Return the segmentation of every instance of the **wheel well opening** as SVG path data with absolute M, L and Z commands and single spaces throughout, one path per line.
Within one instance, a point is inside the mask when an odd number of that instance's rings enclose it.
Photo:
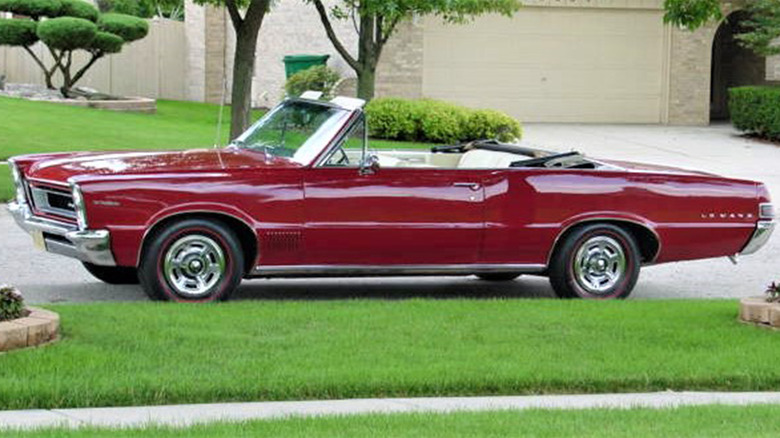
M 151 241 L 152 236 L 157 232 L 173 222 L 186 219 L 202 219 L 219 221 L 228 226 L 237 236 L 245 257 L 244 273 L 247 274 L 253 270 L 258 254 L 258 240 L 254 231 L 244 222 L 230 215 L 218 213 L 184 213 L 171 216 L 164 219 L 155 224 L 145 237 L 138 257 L 139 263 L 146 247 L 147 242 Z
M 571 233 L 582 226 L 601 223 L 614 225 L 620 227 L 631 235 L 634 239 L 638 247 L 643 264 L 654 261 L 657 256 L 660 249 L 660 243 L 656 234 L 646 227 L 640 224 L 632 222 L 620 220 L 595 220 L 593 221 L 588 221 L 574 225 L 569 228 L 559 237 L 551 254 L 555 252 Z

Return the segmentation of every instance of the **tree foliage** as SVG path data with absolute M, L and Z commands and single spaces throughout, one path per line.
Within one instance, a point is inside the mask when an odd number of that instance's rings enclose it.
M 358 96 L 367 100 L 373 98 L 375 85 L 375 74 L 384 46 L 392 36 L 401 21 L 415 16 L 428 15 L 440 17 L 450 23 L 458 24 L 467 22 L 478 16 L 489 13 L 496 13 L 511 17 L 522 6 L 518 0 L 342 0 L 328 11 L 322 0 L 307 0 L 315 5 L 328 36 L 337 51 L 356 73 L 358 77 Z M 358 53 L 356 57 L 346 48 L 333 29 L 331 18 L 339 20 L 351 20 L 358 35 Z
M 124 44 L 143 38 L 148 34 L 148 23 L 140 18 L 116 14 L 101 15 L 92 4 L 82 0 L 0 0 L 0 12 L 10 12 L 30 18 L 0 19 L 0 45 L 21 47 L 29 53 L 44 74 L 46 85 L 50 88 L 54 88 L 53 81 L 54 74 L 59 71 L 62 76 L 62 84 L 60 88 L 65 95 L 99 59 L 109 54 L 118 53 Z M 53 64 L 47 65 L 30 47 L 39 40 L 46 45 L 53 59 Z M 88 52 L 91 56 L 87 63 L 80 68 L 74 66 L 73 53 L 79 50 Z
M 780 53 L 780 47 L 773 45 L 773 41 L 780 37 L 780 0 L 750 0 L 745 4 L 745 9 L 751 17 L 742 23 L 746 31 L 735 36 L 743 46 L 762 56 L 768 56 Z M 664 21 L 690 30 L 694 30 L 712 21 L 718 21 L 724 18 L 723 3 L 719 0 L 665 0 L 665 14 Z

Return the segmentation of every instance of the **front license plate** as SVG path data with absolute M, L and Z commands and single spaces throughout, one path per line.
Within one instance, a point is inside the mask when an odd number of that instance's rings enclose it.
M 43 233 L 39 231 L 34 231 L 32 235 L 34 246 L 40 250 L 44 251 L 46 250 L 46 246 L 44 238 Z

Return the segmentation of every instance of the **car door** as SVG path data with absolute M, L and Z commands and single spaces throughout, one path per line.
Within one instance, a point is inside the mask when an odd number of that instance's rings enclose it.
M 307 170 L 304 177 L 304 201 L 305 217 L 304 240 L 304 257 L 308 265 L 365 266 L 408 265 L 456 265 L 477 263 L 484 230 L 484 191 L 481 180 L 485 171 L 429 168 L 379 168 L 369 172 L 361 172 L 359 161 L 366 156 L 364 124 L 361 120 L 323 162 Z M 362 151 L 356 151 L 358 144 Z

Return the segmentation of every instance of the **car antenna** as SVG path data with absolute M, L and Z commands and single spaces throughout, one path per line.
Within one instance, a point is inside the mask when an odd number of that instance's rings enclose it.
M 221 168 L 224 169 L 224 164 L 221 155 L 221 151 L 219 146 L 223 121 L 223 114 L 225 105 L 227 85 L 227 61 L 226 63 L 227 41 L 223 41 L 222 56 L 223 63 L 222 68 L 222 86 L 220 103 L 217 124 L 214 145 L 214 149 L 216 149 Z M 227 25 L 225 12 L 223 10 L 223 27 Z

